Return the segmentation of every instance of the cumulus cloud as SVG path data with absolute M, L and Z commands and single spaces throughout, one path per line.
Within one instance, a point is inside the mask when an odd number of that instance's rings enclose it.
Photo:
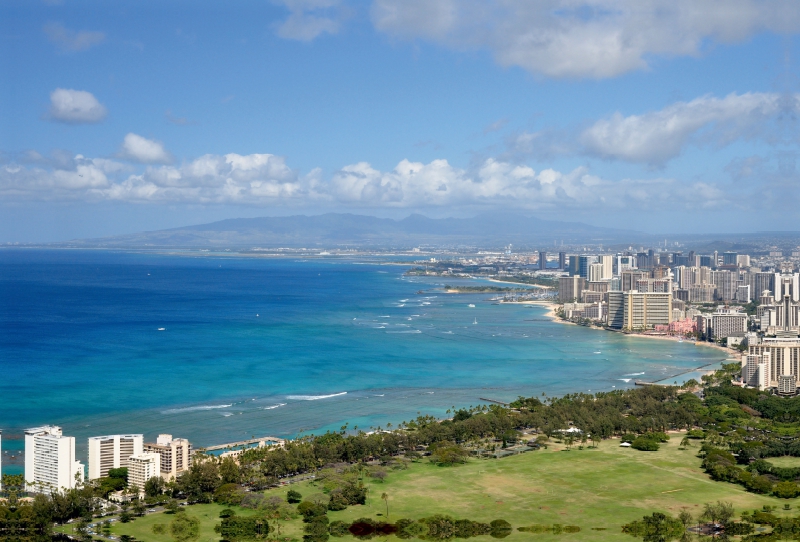
M 120 151 L 117 155 L 121 158 L 145 164 L 166 164 L 173 162 L 173 157 L 165 149 L 162 143 L 157 141 L 148 139 L 133 133 L 128 133 L 125 137 Z
M 374 0 L 371 12 L 373 24 L 379 30 L 398 39 L 427 39 L 457 50 L 488 49 L 502 66 L 519 66 L 532 72 L 552 77 L 574 77 L 605 78 L 648 67 L 648 56 L 695 56 L 701 54 L 706 43 L 736 43 L 763 31 L 783 33 L 796 32 L 800 27 L 800 13 L 794 0 L 776 0 L 765 2 L 758 0 L 611 0 L 475 0 Z
M 102 43 L 105 39 L 105 33 L 97 31 L 76 31 L 68 29 L 62 24 L 57 22 L 50 22 L 44 25 L 43 30 L 49 40 L 55 44 L 61 51 L 68 52 L 78 52 L 87 50 L 96 45 Z
M 96 123 L 101 121 L 107 116 L 107 110 L 95 97 L 91 92 L 71 89 L 56 88 L 50 95 L 51 104 L 49 114 L 52 120 L 71 124 L 90 123 Z
M 324 33 L 335 34 L 339 31 L 344 12 L 340 7 L 341 0 L 278 0 L 283 5 L 290 11 L 289 17 L 278 26 L 277 33 L 281 38 L 303 41 L 311 41 Z
M 713 125 L 714 130 L 706 135 L 721 145 L 760 132 L 782 109 L 780 95 L 765 93 L 747 93 L 743 94 L 731 94 L 723 98 L 704 96 L 688 102 L 678 102 L 660 110 L 639 115 L 623 116 L 619 113 L 598 121 L 582 132 L 579 139 L 589 153 L 604 157 L 653 164 L 661 164 L 679 155 L 689 140 L 704 129 Z M 794 100 L 788 104 L 793 110 L 797 110 L 797 102 Z
M 488 159 L 472 170 L 458 169 L 442 158 L 426 163 L 403 160 L 391 171 L 381 171 L 364 162 L 347 165 L 325 181 L 318 169 L 302 176 L 288 166 L 283 158 L 270 154 L 232 155 L 206 155 L 181 165 L 149 166 L 132 174 L 129 167 L 112 160 L 88 159 L 79 155 L 68 168 L 7 164 L 0 169 L 0 198 L 109 200 L 145 203 L 164 203 L 313 206 L 321 204 L 341 208 L 390 208 L 411 209 L 467 207 L 474 208 L 512 208 L 536 211 L 586 211 L 602 205 L 605 210 L 663 209 L 666 204 L 676 209 L 704 208 L 729 205 L 732 197 L 728 191 L 707 183 L 681 183 L 671 178 L 606 180 L 582 167 L 566 172 L 550 169 L 538 170 L 501 160 Z

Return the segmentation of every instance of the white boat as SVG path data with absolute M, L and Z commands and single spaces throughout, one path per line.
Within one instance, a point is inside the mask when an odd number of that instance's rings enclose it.
M 163 331 L 167 328 L 162 327 L 157 329 L 159 330 L 157 331 Z
M 474 325 L 478 323 L 476 318 L 475 318 L 473 323 Z
M 469 304 L 468 307 L 471 308 L 475 308 L 475 305 L 473 304 Z

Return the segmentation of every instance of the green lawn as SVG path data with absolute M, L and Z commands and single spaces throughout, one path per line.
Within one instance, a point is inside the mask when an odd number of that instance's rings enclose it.
M 789 468 L 800 467 L 800 457 L 784 456 L 786 457 L 776 457 L 766 458 L 765 460 L 773 465 L 777 467 L 785 468 Z
M 453 467 L 437 467 L 425 462 L 413 464 L 406 470 L 392 470 L 384 483 L 369 481 L 370 490 L 366 505 L 329 513 L 330 520 L 354 520 L 360 517 L 385 518 L 385 503 L 380 497 L 383 492 L 389 495 L 389 519 L 409 518 L 416 519 L 438 513 L 485 522 L 502 518 L 516 527 L 534 524 L 551 524 L 578 525 L 582 531 L 576 534 L 546 535 L 516 532 L 504 540 L 511 542 L 525 540 L 634 540 L 620 532 L 621 525 L 657 510 L 675 515 L 685 506 L 696 516 L 704 503 L 725 500 L 733 503 L 737 511 L 759 509 L 766 504 L 778 506 L 780 515 L 798 512 L 782 512 L 783 504 L 788 503 L 795 509 L 800 498 L 789 501 L 747 493 L 738 485 L 712 481 L 700 469 L 696 442 L 687 450 L 678 450 L 679 435 L 673 438 L 657 452 L 644 452 L 619 447 L 617 440 L 603 441 L 597 449 L 563 451 L 558 444 L 542 450 L 497 460 L 471 460 L 465 465 Z M 155 536 L 151 530 L 153 523 L 168 523 L 172 516 L 156 514 L 114 527 L 113 534 L 127 533 L 143 541 L 170 541 L 169 535 Z M 212 531 L 223 505 L 198 505 L 189 507 L 186 512 L 201 519 L 201 542 L 219 540 Z M 283 525 L 283 533 L 300 537 L 302 525 L 299 519 Z M 291 486 L 307 497 L 320 491 L 312 484 L 305 482 Z M 284 496 L 288 488 L 270 490 Z

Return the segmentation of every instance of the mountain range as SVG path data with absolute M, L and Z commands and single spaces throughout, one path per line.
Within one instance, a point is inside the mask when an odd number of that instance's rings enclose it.
M 584 242 L 603 243 L 647 237 L 639 232 L 591 226 L 580 222 L 552 221 L 515 213 L 499 213 L 483 214 L 470 218 L 430 218 L 416 213 L 400 220 L 345 213 L 328 213 L 314 216 L 298 215 L 290 216 L 228 219 L 211 223 L 102 238 L 78 240 L 65 243 L 71 246 L 95 246 L 99 247 L 144 248 L 194 247 L 198 248 L 291 247 L 365 247 L 400 248 L 424 245 L 443 246 L 504 246 L 512 243 L 517 248 L 555 243 L 570 244 Z

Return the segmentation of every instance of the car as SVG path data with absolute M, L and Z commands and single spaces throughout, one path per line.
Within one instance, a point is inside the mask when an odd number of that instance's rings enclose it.
M 156 509 L 154 508 L 150 508 L 152 509 L 148 509 L 147 512 L 156 512 Z

